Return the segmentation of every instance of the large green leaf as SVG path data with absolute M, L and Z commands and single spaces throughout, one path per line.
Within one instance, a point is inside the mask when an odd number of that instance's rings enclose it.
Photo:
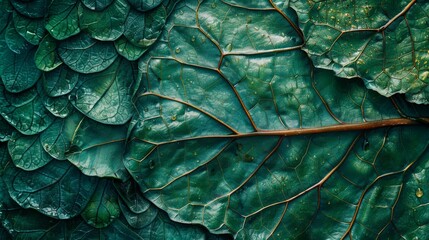
M 72 104 L 80 111 L 87 116 L 101 123 L 108 124 L 123 124 L 131 118 L 132 112 L 131 93 L 130 91 L 131 87 L 134 82 L 133 65 L 124 59 L 120 58 L 104 71 L 97 73 L 85 75 L 81 75 L 77 84 L 73 91 L 71 93 L 69 98 Z
M 10 50 L 5 50 L 0 56 L 0 76 L 7 91 L 16 93 L 17 92 L 21 92 L 32 87 L 37 81 L 41 77 L 41 72 L 36 66 L 34 60 L 33 61 L 36 48 L 27 49 L 27 50 L 20 54 L 15 53 Z
M 363 78 L 367 87 L 376 91 L 385 96 L 390 96 L 396 93 L 405 93 L 408 101 L 429 104 L 429 84 L 428 50 L 429 40 L 427 36 L 429 32 L 427 27 L 429 19 L 427 13 L 429 9 L 429 2 L 420 0 L 382 1 L 297 1 L 290 4 L 297 11 L 300 21 L 300 26 L 304 33 L 306 40 L 305 48 L 317 67 L 332 69 L 338 76 L 349 78 L 358 76 Z
M 15 240 L 34 239 L 44 240 L 55 239 L 69 239 L 71 233 L 75 228 L 82 220 L 78 219 L 68 220 L 59 220 L 51 218 L 40 213 L 34 210 L 28 210 L 20 209 L 5 212 L 3 217 L 2 224 L 9 232 Z
M 7 92 L 4 86 L 0 83 L 0 113 L 6 121 L 20 132 L 26 135 L 30 135 L 42 132 L 44 130 L 52 123 L 54 117 L 45 108 L 41 99 L 35 87 L 21 93 L 14 94 Z
M 111 41 L 116 39 L 120 37 L 124 31 L 124 24 L 128 14 L 130 7 L 126 0 L 114 0 L 107 8 L 100 11 L 93 11 L 82 5 L 80 5 L 78 10 L 79 14 L 79 25 L 81 29 L 89 34 L 93 38 L 104 41 Z
M 38 69 L 42 70 L 43 71 L 51 71 L 56 68 L 62 64 L 62 62 L 57 52 L 56 53 L 57 44 L 56 40 L 51 36 L 50 35 L 46 35 L 41 41 L 40 45 L 38 47 L 36 53 L 35 51 L 34 61 Z
M 167 15 L 165 8 L 161 4 L 161 6 L 157 8 L 150 12 L 144 13 L 135 10 L 131 10 L 127 18 L 125 23 L 125 27 L 124 36 L 132 43 L 137 46 L 144 47 L 148 47 L 154 43 L 157 39 L 161 33 L 164 26 Z
M 48 13 L 46 26 L 45 27 L 52 36 L 56 39 L 61 40 L 66 39 L 80 32 L 78 16 L 78 9 L 77 7 L 80 2 L 79 0 L 52 0 Z
M 97 185 L 97 179 L 83 175 L 79 170 L 66 161 L 52 161 L 45 166 L 34 171 L 29 172 L 19 169 L 10 164 L 6 170 L 4 180 L 7 185 L 10 196 L 23 208 L 31 208 L 49 216 L 60 219 L 68 219 L 77 215 L 85 208 L 89 200 Z
M 92 120 L 79 114 L 74 114 L 65 120 L 64 130 L 67 132 L 62 134 L 68 137 L 72 134 L 69 140 L 70 145 L 65 154 L 68 160 L 79 168 L 84 174 L 92 176 L 118 178 L 124 180 L 128 178 L 128 174 L 123 163 L 122 158 L 125 147 L 127 130 L 125 125 L 115 126 L 110 126 L 99 123 Z
M 73 71 L 65 65 L 61 65 L 61 66 L 52 71 L 43 74 L 42 79 L 43 87 L 47 95 L 52 97 L 56 97 L 65 95 L 71 92 L 75 86 L 79 78 L 79 74 Z
M 111 181 L 109 181 L 104 179 L 99 181 L 96 189 L 93 195 L 88 203 L 86 207 L 81 214 L 84 220 L 90 225 L 96 228 L 102 228 L 107 227 L 113 221 L 120 216 L 120 212 L 118 200 L 118 196 L 113 186 Z
M 42 167 L 51 161 L 52 157 L 47 154 L 43 148 L 38 135 L 34 135 L 28 136 L 22 135 L 12 139 L 8 143 L 8 148 L 14 164 L 17 167 L 27 171 L 31 171 Z
M 11 51 L 17 54 L 21 54 L 27 51 L 32 48 L 32 45 L 23 37 L 17 32 L 13 22 L 11 22 L 7 27 L 5 33 L 5 40 L 8 47 Z
M 213 233 L 230 233 L 240 239 L 305 239 L 309 238 L 336 239 L 343 237 L 375 239 L 378 235 L 388 238 L 417 229 L 419 237 L 425 238 L 424 229 L 418 221 L 408 221 L 408 226 L 398 233 L 396 225 L 403 221 L 399 214 L 425 203 L 426 185 L 413 183 L 413 175 L 423 171 L 428 163 L 429 129 L 425 126 L 396 126 L 401 125 L 416 125 L 429 120 L 427 108 L 412 119 L 405 116 L 413 107 L 409 104 L 399 103 L 394 99 L 388 99 L 366 89 L 359 79 L 344 80 L 336 78 L 332 72 L 315 69 L 301 46 L 302 42 L 295 20 L 277 8 L 268 7 L 261 10 L 214 1 L 205 1 L 193 8 L 172 16 L 167 42 L 158 42 L 149 57 L 141 59 L 140 66 L 143 76 L 142 86 L 135 99 L 136 113 L 130 126 L 130 140 L 127 146 L 125 165 L 147 198 L 176 221 L 204 225 Z M 409 185 L 411 191 L 404 196 L 401 188 Z M 195 20 L 184 19 L 179 15 L 194 16 Z M 425 222 L 425 216 L 419 214 L 419 221 Z M 402 198 L 403 204 L 396 205 Z
M 33 19 L 25 17 L 15 12 L 14 11 L 13 17 L 13 21 L 16 31 L 31 44 L 35 45 L 39 44 L 39 43 L 45 34 L 45 30 L 44 26 L 45 22 L 44 19 Z
M 111 65 L 117 57 L 117 53 L 113 44 L 114 43 L 96 41 L 86 34 L 79 34 L 60 43 L 58 50 L 59 55 L 64 63 L 73 70 L 82 73 L 90 73 L 99 72 L 105 69 Z

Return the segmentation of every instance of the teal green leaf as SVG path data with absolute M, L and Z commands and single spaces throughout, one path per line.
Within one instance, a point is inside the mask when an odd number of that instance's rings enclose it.
M 85 34 L 79 34 L 79 35 L 68 39 L 60 43 L 58 50 L 59 55 L 64 63 L 73 70 L 82 73 L 90 73 L 99 72 L 105 69 L 111 65 L 117 57 L 117 53 L 115 49 L 114 44 L 110 42 L 102 42 L 92 39 L 89 35 Z
M 7 211 L 3 217 L 2 224 L 11 234 L 14 239 L 41 239 L 45 240 L 54 239 L 69 239 L 71 233 L 75 228 L 82 220 L 78 218 L 70 220 L 59 220 L 51 218 L 40 213 L 34 210 L 28 209 L 16 209 L 18 210 Z
M 11 160 L 11 158 L 8 151 L 7 144 L 8 143 L 1 142 L 0 145 L 0 183 L 1 187 L 0 188 L 1 195 L 1 199 L 0 201 L 2 202 L 7 199 L 4 195 L 3 190 L 4 192 L 5 185 L 1 185 L 3 182 L 2 178 L 3 172 L 7 165 L 10 164 Z M 0 206 L 0 210 L 2 210 L 2 209 Z M 7 195 L 8 197 L 8 194 Z
M 142 79 L 134 104 L 137 112 L 131 121 L 124 163 L 145 197 L 168 214 L 174 222 L 205 225 L 214 234 L 230 234 L 239 239 L 306 239 L 377 238 L 378 233 L 388 239 L 407 231 L 396 232 L 394 222 L 400 220 L 392 213 L 408 207 L 408 203 L 396 205 L 402 194 L 401 187 L 407 184 L 406 175 L 420 173 L 414 168 L 420 164 L 427 166 L 429 151 L 428 108 L 416 109 L 415 105 L 384 97 L 366 88 L 359 78 L 345 80 L 334 76 L 333 72 L 314 68 L 307 54 L 301 50 L 303 41 L 297 28 L 296 18 L 289 12 L 285 15 L 276 5 L 262 10 L 233 5 L 228 2 L 205 1 L 195 6 L 184 4 L 177 6 L 184 13 L 171 16 L 168 30 L 139 63 Z M 413 186 L 414 192 L 403 197 L 408 201 L 423 199 L 424 185 Z M 413 230 L 427 224 L 408 220 Z M 191 20 L 180 16 L 193 16 L 198 19 Z
M 6 142 L 10 140 L 12 136 L 15 131 L 13 127 L 0 115 L 0 142 Z
M 132 43 L 137 46 L 144 47 L 148 47 L 154 43 L 160 35 L 165 23 L 167 16 L 164 6 L 160 6 L 152 11 L 144 13 L 135 10 L 131 10 L 127 18 L 125 23 L 125 27 L 124 36 Z
M 119 203 L 120 208 L 122 213 L 126 220 L 129 225 L 134 228 L 142 228 L 152 223 L 157 216 L 158 212 L 158 209 L 152 204 L 148 202 L 146 203 L 148 207 L 144 212 L 138 213 L 133 212 L 121 199 Z
M 82 0 L 82 3 L 89 9 L 96 11 L 101 11 L 103 10 L 111 4 L 114 0 Z
M 32 18 L 41 18 L 45 16 L 50 2 L 50 0 L 35 0 L 31 1 L 23 0 L 14 0 L 10 1 L 15 10 L 19 12 L 21 14 L 27 17 Z
M 10 196 L 23 208 L 31 208 L 51 217 L 61 219 L 68 219 L 79 214 L 86 206 L 97 185 L 97 179 L 83 175 L 79 170 L 66 161 L 52 161 L 43 167 L 34 171 L 28 172 L 9 165 L 6 171 L 4 179 L 7 185 Z
M 39 44 L 39 43 L 45 34 L 45 20 L 43 19 L 33 19 L 23 16 L 16 12 L 14 12 L 13 17 L 13 21 L 16 31 L 31 44 L 35 45 Z
M 60 160 L 65 160 L 66 158 L 65 154 L 70 147 L 70 139 L 72 138 L 74 131 L 75 122 L 80 120 L 73 114 L 68 117 L 64 119 L 57 118 L 47 129 L 40 134 L 40 141 L 45 151 L 54 158 Z
M 126 205 L 129 210 L 136 214 L 144 213 L 146 211 L 150 208 L 151 204 L 143 195 L 143 194 L 140 190 L 138 184 L 134 181 L 130 179 L 130 180 L 123 182 L 116 181 L 115 180 L 114 185 L 118 193 L 121 198 L 123 205 Z
M 46 109 L 53 115 L 57 117 L 64 118 L 66 117 L 73 112 L 74 108 L 72 104 L 70 102 L 68 98 L 68 96 L 50 97 L 49 97 L 45 95 L 43 97 L 43 103 Z
M 14 94 L 7 92 L 4 86 L 0 84 L 0 113 L 5 120 L 16 129 L 23 134 L 28 135 L 38 134 L 44 130 L 53 122 L 54 118 L 45 108 L 42 100 L 35 89 L 33 88 L 21 93 Z
M 49 8 L 45 27 L 52 37 L 58 40 L 63 40 L 68 38 L 79 33 L 80 31 L 79 25 L 78 10 L 78 5 L 81 2 L 77 0 L 53 0 Z
M 43 71 L 51 71 L 53 70 L 62 64 L 62 62 L 57 52 L 56 53 L 57 44 L 55 39 L 50 35 L 46 35 L 41 41 L 39 45 L 35 54 L 34 60 L 37 67 L 39 69 Z
M 163 1 L 164 0 L 128 0 L 129 3 L 136 9 L 140 11 L 147 11 L 152 9 L 160 5 Z
M 10 22 L 6 29 L 5 34 L 5 40 L 7 45 L 10 50 L 17 54 L 21 54 L 27 51 L 33 47 L 28 41 L 17 32 L 13 22 Z
M 84 5 L 79 5 L 78 11 L 79 17 L 79 25 L 82 30 L 89 34 L 92 38 L 103 41 L 112 41 L 117 39 L 123 34 L 124 30 L 124 24 L 128 14 L 130 7 L 126 0 L 114 0 L 113 3 L 103 10 L 99 11 L 93 11 L 83 6 Z
M 131 118 L 133 108 L 132 107 L 130 92 L 131 86 L 134 81 L 133 69 L 131 64 L 127 60 L 120 58 L 104 71 L 97 73 L 85 75 L 81 75 L 76 86 L 69 96 L 70 101 L 77 109 L 90 118 L 101 123 L 108 124 L 123 124 Z
M 35 54 L 36 49 L 32 48 L 27 51 L 25 51 L 21 54 L 17 54 L 9 50 L 5 50 L 0 56 L 1 57 L 0 64 L 0 76 L 7 91 L 15 93 L 21 92 L 30 88 L 34 85 L 41 76 L 41 72 L 36 66 L 33 59 Z
M 129 41 L 124 37 L 123 36 L 113 42 L 115 43 L 115 47 L 119 55 L 123 56 L 125 58 L 130 61 L 134 61 L 141 57 L 147 50 L 147 48 L 141 47 L 136 46 Z
M 84 220 L 90 225 L 96 228 L 104 228 L 110 225 L 112 221 L 119 217 L 120 213 L 117 194 L 112 184 L 112 182 L 105 179 L 99 181 L 96 189 L 86 207 L 81 214 Z
M 86 175 L 102 177 L 110 177 L 125 180 L 129 177 L 123 163 L 122 158 L 125 147 L 127 130 L 125 125 L 116 126 L 112 126 L 101 124 L 79 114 L 72 114 L 66 120 L 64 128 L 66 132 L 66 136 L 69 137 L 71 132 L 70 146 L 65 154 L 68 160 L 79 168 Z
M 325 1 L 321 2 L 307 1 L 298 1 L 290 4 L 298 13 L 300 21 L 300 26 L 304 33 L 306 42 L 305 49 L 317 67 L 333 70 L 337 76 L 346 78 L 361 77 L 368 88 L 376 91 L 385 96 L 391 96 L 397 93 L 404 93 L 409 101 L 417 103 L 429 104 L 429 92 L 429 67 L 428 63 L 429 59 L 428 50 L 429 40 L 427 36 L 429 32 L 427 27 L 429 3 L 425 1 L 403 1 L 386 2 L 374 1 L 365 2 L 341 1 Z
M 79 78 L 79 74 L 64 65 L 62 65 L 52 71 L 43 73 L 42 78 L 42 84 L 45 91 L 48 96 L 52 97 L 56 97 L 63 96 L 71 92 L 75 86 Z
M 49 163 L 53 159 L 50 155 L 46 153 L 40 141 L 40 135 L 32 135 L 30 136 L 20 135 L 8 141 L 8 150 L 14 164 L 17 167 L 27 171 L 32 171 L 40 168 L 44 166 Z

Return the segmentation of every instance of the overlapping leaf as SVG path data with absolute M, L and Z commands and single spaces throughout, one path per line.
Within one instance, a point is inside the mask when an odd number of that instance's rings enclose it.
M 406 127 L 384 128 L 362 132 L 362 130 L 409 123 L 400 115 L 410 107 L 401 110 L 396 102 L 369 91 L 356 79 L 345 81 L 328 72 L 315 69 L 301 48 L 299 33 L 285 13 L 276 8 L 258 10 L 212 1 L 205 1 L 189 12 L 196 18 L 195 25 L 181 20 L 179 11 L 173 18 L 174 24 L 170 25 L 168 43 L 159 43 L 152 56 L 141 61 L 144 90 L 137 95 L 135 103 L 138 112 L 133 121 L 125 162 L 127 168 L 146 196 L 173 219 L 182 222 L 203 224 L 214 233 L 230 233 L 241 239 L 264 239 L 270 237 L 282 239 L 317 237 L 324 239 L 335 239 L 348 236 L 374 238 L 380 235 L 392 237 L 409 231 L 396 232 L 394 225 L 403 220 L 394 213 L 407 211 L 410 202 L 422 198 L 420 194 L 408 194 L 404 204 L 395 208 L 397 199 L 402 198 L 401 186 L 413 184 L 405 176 L 416 174 L 416 169 L 427 164 L 428 127 Z M 373 219 L 366 211 L 377 211 L 379 218 Z M 407 229 L 420 229 L 418 223 L 412 222 Z M 419 185 L 414 187 L 415 191 L 427 191 Z M 271 21 L 257 20 L 263 15 Z M 371 232 L 362 233 L 364 228 L 372 228 Z M 170 51 L 162 51 L 167 45 Z
M 428 223 L 426 207 L 428 202 L 429 110 L 427 106 L 410 104 L 402 94 L 387 98 L 367 89 L 374 89 L 386 96 L 404 92 L 409 101 L 426 103 L 426 22 L 428 5 L 424 0 L 396 1 L 317 1 L 175 0 L 155 1 L 133 0 L 35 0 L 0 0 L 0 218 L 0 235 L 2 239 L 102 239 L 221 239 L 233 237 L 240 239 L 334 239 L 349 238 L 366 239 L 427 238 Z
M 349 78 L 359 76 L 364 80 L 367 87 L 376 91 L 385 96 L 390 96 L 397 93 L 405 93 L 408 100 L 412 102 L 428 104 L 429 94 L 428 81 L 429 69 L 428 65 L 429 55 L 428 51 L 429 41 L 427 37 L 429 31 L 427 27 L 429 5 L 427 1 L 412 0 L 392 1 L 335 1 L 296 1 L 290 5 L 297 11 L 300 23 L 306 39 L 306 44 L 305 48 L 317 67 L 332 69 L 339 76 Z

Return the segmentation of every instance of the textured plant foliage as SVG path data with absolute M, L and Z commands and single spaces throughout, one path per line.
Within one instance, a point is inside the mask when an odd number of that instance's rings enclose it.
M 384 1 L 331 1 L 167 0 L 161 1 L 129 0 L 38 0 L 34 1 L 0 0 L 0 214 L 2 239 L 182 239 L 377 239 L 427 239 L 429 229 L 429 128 L 428 85 L 429 37 L 429 2 L 421 0 Z

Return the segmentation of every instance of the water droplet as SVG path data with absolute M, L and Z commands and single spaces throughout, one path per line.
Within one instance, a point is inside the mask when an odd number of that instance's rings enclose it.
M 155 165 L 153 161 L 151 159 L 149 163 L 149 168 L 152 169 L 154 169 Z
M 257 32 L 259 29 L 258 27 L 254 27 L 254 28 Z
M 171 120 L 174 121 L 177 119 L 176 116 L 177 115 L 173 115 L 172 117 L 171 115 Z
M 214 1 L 211 5 L 211 9 L 212 7 L 213 9 L 217 7 L 217 5 Z
M 176 48 L 175 51 L 177 54 L 181 52 L 181 49 L 180 48 Z
M 182 11 L 181 9 L 179 12 L 180 15 L 183 15 L 184 13 L 183 9 Z
M 415 195 L 416 193 L 416 197 L 421 198 L 423 195 L 424 194 L 421 188 L 417 188 Z
M 226 50 L 230 52 L 231 52 L 232 48 L 232 44 L 230 43 L 226 46 Z
M 171 79 L 171 75 L 168 75 L 167 78 L 170 79 Z
M 196 156 L 199 154 L 197 152 L 193 152 L 193 155 Z
M 191 39 L 192 42 L 195 42 L 196 39 L 195 36 L 192 36 Z

